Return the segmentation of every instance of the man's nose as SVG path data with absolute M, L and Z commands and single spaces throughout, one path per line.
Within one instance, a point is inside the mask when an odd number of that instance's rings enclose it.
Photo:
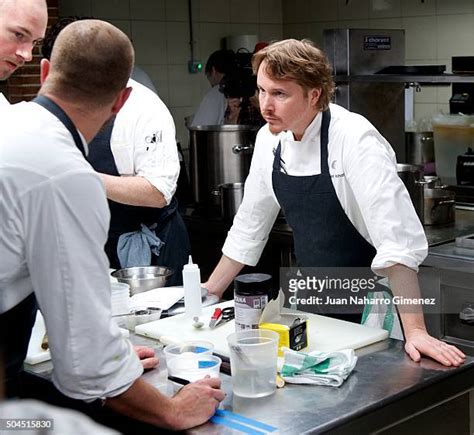
M 33 56 L 32 53 L 33 48 L 32 44 L 28 44 L 24 43 L 26 44 L 21 44 L 18 48 L 16 52 L 16 55 L 21 58 L 23 62 L 27 62 L 31 61 Z
M 262 112 L 265 112 L 271 110 L 273 105 L 271 97 L 267 95 L 264 95 L 260 94 L 260 107 Z

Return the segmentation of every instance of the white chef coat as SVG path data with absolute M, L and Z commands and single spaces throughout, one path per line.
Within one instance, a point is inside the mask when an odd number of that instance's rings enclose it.
M 180 167 L 175 135 L 175 127 L 173 119 L 168 109 L 158 96 L 148 88 L 131 79 L 127 84 L 133 88 L 129 98 L 117 116 L 114 125 L 111 138 L 111 149 L 119 174 L 123 176 L 140 176 L 145 178 L 164 195 L 165 201 L 169 204 L 176 190 Z
M 110 215 L 103 183 L 76 146 L 70 133 L 55 116 L 34 102 L 15 104 L 2 112 L 2 127 L 0 137 L 0 313 L 6 312 L 34 291 L 45 320 L 54 367 L 53 382 L 62 393 L 73 398 L 87 400 L 115 396 L 127 390 L 143 371 L 141 364 L 129 342 L 122 338 L 117 325 L 111 318 L 111 296 L 107 257 L 103 248 L 107 238 Z
M 5 98 L 3 94 L 0 91 L 0 108 L 5 107 L 9 105 L 9 101 Z
M 191 125 L 192 126 L 222 125 L 224 122 L 225 112 L 227 108 L 227 102 L 223 93 L 219 91 L 219 84 L 211 88 L 204 96 L 193 118 Z
M 329 128 L 328 158 L 329 170 L 337 196 L 348 218 L 363 237 L 376 248 L 377 252 L 372 264 L 374 271 L 399 263 L 416 270 L 427 255 L 427 240 L 407 191 L 397 174 L 395 153 L 389 144 L 368 120 L 339 106 L 330 104 L 331 122 Z M 320 112 L 307 128 L 301 141 L 295 141 L 291 132 L 284 132 L 272 136 L 266 124 L 258 133 L 250 171 L 245 184 L 244 197 L 223 248 L 224 255 L 245 264 L 253 266 L 257 263 L 280 208 L 273 191 L 272 176 L 273 152 L 281 140 L 283 165 L 289 175 L 304 176 L 320 174 L 320 136 L 322 115 Z

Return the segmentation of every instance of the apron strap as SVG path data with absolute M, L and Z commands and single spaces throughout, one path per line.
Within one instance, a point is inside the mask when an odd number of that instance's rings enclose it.
M 329 128 L 331 117 L 330 110 L 328 109 L 323 112 L 322 117 L 321 129 L 320 144 L 321 166 L 321 174 L 329 174 L 328 155 Z
M 32 101 L 43 107 L 58 118 L 63 124 L 71 134 L 76 145 L 86 159 L 86 154 L 83 143 L 77 130 L 77 129 L 67 114 L 63 110 L 62 108 L 49 98 L 43 95 L 39 95 Z

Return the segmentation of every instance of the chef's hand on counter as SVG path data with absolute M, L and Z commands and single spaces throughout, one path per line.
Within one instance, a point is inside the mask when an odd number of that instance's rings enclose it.
M 405 333 L 406 337 L 405 350 L 414 362 L 419 362 L 421 358 L 421 355 L 426 355 L 446 366 L 460 366 L 464 361 L 465 357 L 464 353 L 454 346 L 448 344 L 429 335 L 425 329 L 414 328 Z
M 423 305 L 419 304 L 413 305 L 398 305 L 398 307 L 406 339 L 405 349 L 409 356 L 416 362 L 420 361 L 422 355 L 430 357 L 436 361 L 446 366 L 459 366 L 464 362 L 465 356 L 460 350 L 429 335 L 426 329 L 423 314 Z M 379 272 L 390 279 L 390 287 L 394 295 L 403 297 L 409 299 L 420 299 L 420 292 L 417 274 L 415 271 L 401 264 L 394 265 Z
M 176 421 L 173 425 L 174 430 L 182 430 L 202 424 L 209 420 L 214 414 L 220 403 L 225 397 L 225 393 L 220 389 L 221 383 L 220 379 L 206 377 L 206 378 L 187 385 L 180 389 L 178 393 L 171 399 L 175 408 L 174 417 Z
M 207 282 L 201 285 L 208 290 L 210 294 L 214 294 L 222 298 L 223 293 L 245 265 L 230 258 L 224 255 L 222 255 L 221 259 L 209 278 Z
M 159 364 L 159 359 L 155 357 L 155 353 L 153 349 L 145 346 L 134 346 L 135 353 L 136 353 L 140 360 L 144 369 L 151 369 L 155 367 Z
M 215 378 L 204 379 L 187 385 L 180 390 L 174 397 L 169 398 L 161 394 L 156 388 L 139 378 L 123 393 L 107 399 L 105 404 L 117 412 L 159 427 L 174 430 L 185 430 L 204 423 L 212 417 L 220 403 L 226 395 L 220 388 L 221 383 L 219 379 Z

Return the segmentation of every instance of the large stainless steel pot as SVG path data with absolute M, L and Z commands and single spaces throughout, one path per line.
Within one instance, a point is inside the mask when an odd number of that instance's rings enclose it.
M 223 125 L 221 126 L 198 126 L 190 128 L 190 168 L 193 193 L 193 198 L 197 203 L 215 205 L 219 205 L 219 197 L 213 194 L 220 184 L 244 182 L 248 174 L 256 135 L 258 128 L 240 125 Z
M 424 223 L 424 191 L 423 187 L 425 183 L 423 179 L 423 171 L 421 166 L 402 163 L 397 165 L 397 172 L 407 189 L 417 214 L 421 222 Z
M 424 165 L 435 161 L 433 132 L 405 132 L 406 146 L 406 150 L 407 162 L 411 164 Z
M 244 183 L 227 183 L 219 185 L 219 191 L 221 211 L 222 218 L 229 221 L 233 219 L 242 201 L 244 193 Z
M 429 188 L 425 187 L 424 192 L 424 225 L 435 225 L 448 224 L 455 221 L 455 192 L 447 190 L 441 187 L 433 188 Z

